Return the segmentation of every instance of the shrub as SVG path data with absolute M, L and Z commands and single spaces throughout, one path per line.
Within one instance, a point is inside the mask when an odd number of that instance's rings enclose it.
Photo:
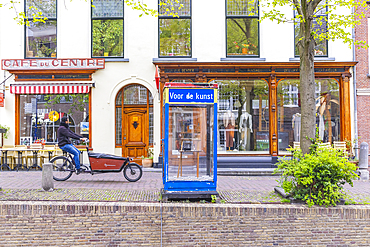
M 319 147 L 315 141 L 310 149 L 310 153 L 303 155 L 300 149 L 292 149 L 292 159 L 281 160 L 273 173 L 281 173 L 281 177 L 279 182 L 282 188 L 295 199 L 301 200 L 307 203 L 310 208 L 313 205 L 336 206 L 340 199 L 344 197 L 343 184 L 348 183 L 353 187 L 353 179 L 358 178 L 356 172 L 356 166 L 348 161 L 342 151 L 333 148 Z

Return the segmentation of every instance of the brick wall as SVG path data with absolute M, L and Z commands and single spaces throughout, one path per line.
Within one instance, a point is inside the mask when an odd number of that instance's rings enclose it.
M 370 96 L 366 95 L 357 96 L 357 107 L 358 125 L 358 129 L 359 143 L 364 142 L 370 143 L 370 130 L 369 126 L 370 122 Z M 355 48 L 355 60 L 359 62 L 356 66 L 356 85 L 357 89 L 370 89 L 370 78 L 368 78 L 369 70 L 369 49 L 360 48 L 362 49 Z M 361 24 L 355 27 L 355 34 L 356 40 L 365 40 L 368 44 L 368 19 L 370 16 L 370 10 L 366 10 L 365 8 L 358 8 L 357 11 L 359 13 L 364 12 L 366 17 L 361 20 Z
M 370 246 L 370 206 L 342 206 L 334 208 L 324 208 L 318 207 L 308 208 L 304 206 L 294 205 L 256 204 L 233 205 L 227 204 L 192 204 L 168 203 L 164 204 L 152 203 L 144 203 L 52 202 L 4 202 L 0 205 L 0 246 L 31 245 L 40 246 L 70 246 L 75 245 L 84 246 L 161 246 L 161 213 L 162 215 L 162 246 L 304 246 L 308 245 L 333 246 Z

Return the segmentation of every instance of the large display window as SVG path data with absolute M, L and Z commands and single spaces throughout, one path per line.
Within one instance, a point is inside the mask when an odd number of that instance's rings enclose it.
M 169 161 L 168 174 L 168 180 L 208 180 L 213 181 L 213 146 L 209 143 L 213 142 L 212 134 L 213 132 L 213 105 L 196 105 L 192 106 L 169 106 L 169 121 L 168 152 Z
M 286 154 L 289 146 L 293 147 L 295 142 L 300 142 L 301 138 L 300 134 L 301 120 L 301 109 L 299 79 L 283 79 L 278 82 L 277 96 L 278 108 L 278 140 L 279 154 Z M 324 142 L 334 143 L 333 141 L 341 141 L 340 128 L 340 100 L 339 85 L 336 79 L 316 79 L 316 88 L 315 92 L 316 106 L 316 124 L 319 134 L 319 139 Z
M 55 144 L 58 142 L 57 137 L 57 132 L 60 123 L 60 119 L 64 116 L 68 116 L 70 123 L 70 130 L 89 139 L 89 94 L 77 94 L 55 95 L 20 95 L 19 106 L 19 111 L 20 115 L 19 120 L 19 136 L 20 138 L 19 143 L 22 145 L 26 145 L 37 142 L 49 144 Z
M 218 104 L 218 154 L 242 153 L 265 154 L 269 154 L 269 110 L 268 108 L 269 90 L 267 81 L 259 79 L 246 79 L 242 80 L 220 80 L 216 81 L 219 87 Z

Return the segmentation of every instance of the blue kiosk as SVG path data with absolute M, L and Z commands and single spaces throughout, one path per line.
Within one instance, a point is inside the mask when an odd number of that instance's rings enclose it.
M 214 195 L 218 195 L 216 190 L 217 178 L 217 84 L 196 84 L 166 83 L 164 87 L 163 97 L 164 109 L 163 119 L 164 129 L 163 156 L 163 182 L 162 197 L 164 200 L 171 199 L 209 199 Z

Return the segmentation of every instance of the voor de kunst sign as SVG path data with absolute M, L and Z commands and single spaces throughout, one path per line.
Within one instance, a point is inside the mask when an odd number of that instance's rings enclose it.
M 59 69 L 105 69 L 105 58 L 99 58 L 97 59 L 93 58 L 77 58 L 73 59 L 1 59 L 1 70 L 26 70 Z
M 174 89 L 170 88 L 169 91 L 169 103 L 183 103 L 181 102 L 188 103 L 194 102 L 203 103 L 213 103 L 214 101 L 214 89 Z

